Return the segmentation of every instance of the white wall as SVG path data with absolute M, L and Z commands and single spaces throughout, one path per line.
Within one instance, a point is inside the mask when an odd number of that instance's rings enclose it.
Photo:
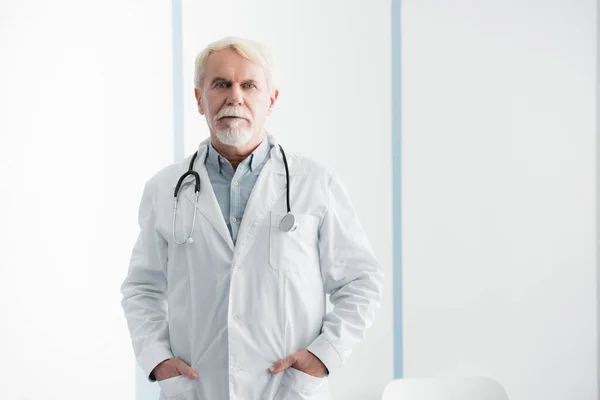
M 403 156 L 403 233 L 404 347 L 406 376 L 489 375 L 504 385 L 511 400 L 596 399 L 598 369 L 596 249 L 596 86 L 597 6 L 594 0 L 469 1 L 405 0 L 402 7 Z
M 138 0 L 107 0 L 100 2 L 85 2 L 73 0 L 0 1 L 0 176 L 0 315 L 0 396 L 1 400 L 134 399 L 135 367 L 133 354 L 120 303 L 119 286 L 127 271 L 131 249 L 137 234 L 137 210 L 145 180 L 159 168 L 172 160 L 171 33 L 170 3 Z
M 387 279 L 383 306 L 376 322 L 363 343 L 356 350 L 345 367 L 330 378 L 333 399 L 379 399 L 384 386 L 392 377 L 392 288 L 391 153 L 390 149 L 391 139 L 391 22 L 389 1 L 364 2 L 356 0 L 285 2 L 270 0 L 243 1 L 235 0 L 215 2 L 187 0 L 183 2 L 183 33 L 185 101 L 185 155 L 192 153 L 208 134 L 205 120 L 197 111 L 193 94 L 194 58 L 208 43 L 225 36 L 236 35 L 262 41 L 272 48 L 279 62 L 282 79 L 279 100 L 269 126 L 285 148 L 302 153 L 336 169 L 345 181 L 372 244 L 384 267 Z

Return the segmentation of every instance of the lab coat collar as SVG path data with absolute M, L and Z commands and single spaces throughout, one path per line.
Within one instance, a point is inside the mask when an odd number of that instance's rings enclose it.
M 275 160 L 274 173 L 285 177 L 286 173 L 283 157 L 277 140 L 271 134 L 267 135 L 271 149 L 270 157 Z M 288 164 L 290 177 L 298 175 L 304 175 L 308 172 L 302 167 L 300 156 L 290 151 L 284 146 L 283 146 Z

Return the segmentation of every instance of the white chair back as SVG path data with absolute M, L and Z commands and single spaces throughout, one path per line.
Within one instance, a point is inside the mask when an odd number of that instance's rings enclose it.
M 382 400 L 509 400 L 505 391 L 501 385 L 492 379 L 485 377 L 474 377 L 470 378 L 441 378 L 437 379 L 421 378 L 416 378 L 398 379 L 389 383 L 384 390 Z

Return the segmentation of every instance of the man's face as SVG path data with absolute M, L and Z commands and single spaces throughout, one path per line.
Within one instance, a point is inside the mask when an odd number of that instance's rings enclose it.
M 275 90 L 271 92 L 267 85 L 266 75 L 262 67 L 248 60 L 232 49 L 225 49 L 211 53 L 208 59 L 202 84 L 202 90 L 194 89 L 200 114 L 205 115 L 212 136 L 216 137 L 222 144 L 241 148 L 250 143 L 257 143 L 263 137 L 265 120 L 279 93 Z

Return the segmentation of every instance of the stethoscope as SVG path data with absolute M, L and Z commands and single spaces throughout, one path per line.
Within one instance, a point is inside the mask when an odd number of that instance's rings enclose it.
M 174 193 L 173 219 L 172 223 L 173 227 L 173 240 L 175 244 L 180 245 L 186 243 L 193 243 L 192 235 L 195 228 L 196 218 L 196 214 L 198 206 L 200 187 L 200 178 L 198 173 L 193 170 L 194 164 L 198 154 L 197 150 L 193 155 L 190 162 L 188 170 L 179 179 L 175 188 Z M 195 196 L 194 211 L 191 229 L 187 237 L 184 241 L 180 242 L 176 239 L 176 215 L 178 204 L 180 187 L 185 179 L 190 175 L 194 177 L 195 183 Z M 292 232 L 299 226 L 295 216 L 291 211 L 290 200 L 289 170 L 285 153 L 281 145 L 279 145 L 283 158 L 286 174 L 286 190 L 287 212 L 280 222 L 280 230 L 284 232 Z

